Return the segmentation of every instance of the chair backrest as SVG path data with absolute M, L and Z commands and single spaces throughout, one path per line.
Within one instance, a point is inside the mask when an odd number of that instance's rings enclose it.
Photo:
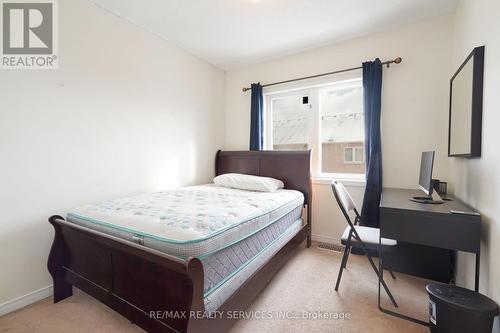
M 354 225 L 359 218 L 359 214 L 356 208 L 353 200 L 349 193 L 346 189 L 344 185 L 338 181 L 333 181 L 331 186 L 335 197 L 340 208 L 347 220 L 350 225 L 352 225 L 352 222 L 349 216 L 349 212 L 353 210 L 356 215 L 356 221 L 354 221 Z

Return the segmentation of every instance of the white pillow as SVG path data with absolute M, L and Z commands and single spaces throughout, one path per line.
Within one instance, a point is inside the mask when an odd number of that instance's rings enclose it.
M 249 175 L 234 173 L 229 173 L 220 175 L 214 178 L 213 181 L 216 185 L 226 187 L 247 190 L 254 191 L 269 192 L 273 192 L 284 187 L 284 183 L 282 181 L 272 178 L 268 177 L 264 177 Z

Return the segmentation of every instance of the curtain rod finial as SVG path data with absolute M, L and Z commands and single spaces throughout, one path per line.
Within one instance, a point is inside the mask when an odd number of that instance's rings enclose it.
M 251 89 L 249 88 L 244 87 L 243 89 L 242 87 L 242 91 L 245 92 Z
M 397 65 L 398 64 L 402 62 L 402 58 L 401 57 L 397 57 L 394 61 Z

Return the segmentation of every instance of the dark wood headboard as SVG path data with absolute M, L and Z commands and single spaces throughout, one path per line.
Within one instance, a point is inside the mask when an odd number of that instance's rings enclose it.
M 309 207 L 312 198 L 311 187 L 310 160 L 311 154 L 311 150 L 277 151 L 224 151 L 218 150 L 216 157 L 216 175 L 228 173 L 240 173 L 275 178 L 283 181 L 286 189 L 298 190 L 304 194 L 305 202 Z

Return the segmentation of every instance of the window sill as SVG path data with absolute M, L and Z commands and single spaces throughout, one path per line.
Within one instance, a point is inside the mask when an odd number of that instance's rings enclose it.
M 312 184 L 327 185 L 331 185 L 332 181 L 336 180 L 342 182 L 343 186 L 358 187 L 365 187 L 366 183 L 365 179 L 361 178 L 353 178 L 333 177 L 312 177 Z

